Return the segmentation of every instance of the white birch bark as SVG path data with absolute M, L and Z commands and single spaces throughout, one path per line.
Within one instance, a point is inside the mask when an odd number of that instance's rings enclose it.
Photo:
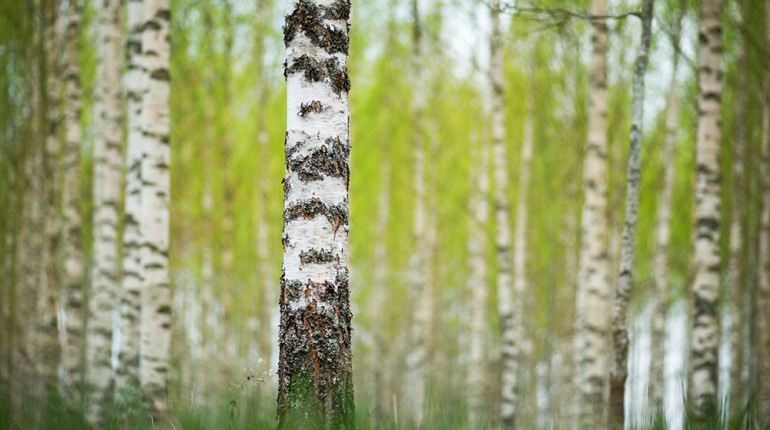
M 757 407 L 760 427 L 770 426 L 770 14 L 767 18 L 766 34 L 768 45 L 767 68 L 765 82 L 765 96 L 763 109 L 762 160 L 763 166 L 761 170 L 761 192 L 762 199 L 759 236 L 759 282 L 756 288 L 757 350 Z M 768 11 L 770 9 L 770 1 L 766 1 Z
M 494 174 L 495 188 L 494 192 L 496 227 L 495 237 L 496 253 L 498 264 L 497 284 L 498 292 L 498 313 L 501 330 L 501 357 L 502 375 L 500 413 L 500 423 L 502 428 L 512 428 L 515 424 L 515 407 L 517 403 L 516 382 L 516 354 L 518 347 L 514 325 L 510 215 L 508 177 L 509 173 L 504 116 L 505 107 L 504 100 L 504 83 L 502 54 L 503 42 L 500 27 L 501 6 L 499 0 L 492 0 L 489 5 L 492 27 L 490 37 L 490 82 L 492 93 L 492 147 L 494 162 Z
M 81 29 L 82 6 L 78 0 L 70 0 L 67 13 L 66 36 L 66 46 L 64 52 L 65 110 L 65 151 L 63 163 L 64 177 L 63 198 L 64 206 L 64 269 L 63 273 L 64 345 L 62 361 L 64 369 L 63 378 L 64 395 L 70 400 L 70 406 L 77 408 L 81 406 L 85 356 L 85 327 L 86 321 L 85 274 L 82 233 L 80 163 L 82 133 L 81 128 L 81 113 L 82 107 L 81 96 L 80 51 L 79 41 Z
M 735 119 L 735 131 L 733 153 L 732 211 L 730 220 L 729 241 L 729 261 L 725 289 L 725 297 L 728 301 L 730 320 L 729 327 L 724 328 L 723 333 L 729 336 L 730 350 L 730 375 L 728 388 L 730 413 L 731 418 L 739 415 L 745 406 L 743 372 L 743 349 L 745 330 L 743 315 L 743 307 L 746 277 L 743 271 L 743 262 L 745 258 L 743 238 L 743 219 L 746 211 L 744 193 L 745 189 L 744 156 L 747 138 L 746 128 L 749 68 L 746 46 L 747 41 L 742 37 L 738 65 L 738 86 L 736 90 Z M 747 18 L 746 2 L 742 2 L 741 21 L 739 25 L 746 26 Z
M 165 420 L 168 411 L 167 396 L 167 376 L 169 368 L 171 321 L 171 299 L 168 266 L 169 238 L 170 157 L 169 130 L 170 54 L 170 23 L 171 13 L 169 0 L 145 0 L 141 55 L 146 75 L 146 91 L 142 98 L 142 116 L 141 120 L 143 137 L 141 162 L 140 221 L 140 231 L 142 235 L 141 261 L 143 278 L 140 307 L 140 353 L 139 378 L 142 392 L 155 422 Z
M 350 3 L 345 0 L 291 0 L 284 28 L 284 39 L 287 49 L 285 75 L 287 82 L 286 174 L 284 178 L 283 245 L 280 309 L 280 359 L 278 373 L 278 410 L 279 428 L 313 425 L 325 428 L 352 428 L 354 414 L 351 339 L 351 320 L 348 260 L 349 204 L 348 197 L 350 141 L 348 93 L 350 88 L 347 65 L 349 34 Z
M 99 10 L 98 23 L 97 71 L 95 97 L 95 123 L 96 137 L 94 145 L 94 255 L 91 292 L 89 298 L 89 316 L 86 335 L 87 355 L 86 375 L 87 391 L 87 405 L 86 419 L 93 426 L 104 425 L 113 387 L 113 375 L 111 362 L 113 319 L 118 289 L 118 267 L 119 215 L 118 211 L 121 193 L 122 163 L 122 115 L 121 72 L 123 60 L 122 49 L 122 6 L 120 0 L 104 0 Z
M 609 300 L 610 296 L 607 203 L 608 196 L 607 173 L 607 150 L 606 121 L 608 109 L 607 82 L 607 45 L 608 37 L 606 20 L 601 19 L 593 20 L 590 99 L 588 115 L 588 139 L 584 157 L 583 184 L 584 202 L 581 221 L 581 237 L 576 298 L 575 371 L 575 385 L 578 391 L 576 419 L 580 426 L 602 426 L 604 422 L 608 369 L 609 343 Z M 607 15 L 607 0 L 592 0 L 592 15 Z
M 717 417 L 717 401 L 719 330 L 718 305 L 720 278 L 720 213 L 721 201 L 720 166 L 718 157 L 721 132 L 721 106 L 722 84 L 720 59 L 722 50 L 721 0 L 704 0 L 700 5 L 699 40 L 699 91 L 696 148 L 695 211 L 695 241 L 693 259 L 695 277 L 692 289 L 694 305 L 692 311 L 692 328 L 690 342 L 688 396 L 694 420 L 699 421 Z
M 625 419 L 625 400 L 626 382 L 628 375 L 628 357 L 629 341 L 627 327 L 627 311 L 634 277 L 635 267 L 634 256 L 641 184 L 641 149 L 643 133 L 645 76 L 648 62 L 651 39 L 651 29 L 653 13 L 653 0 L 644 0 L 642 8 L 642 29 L 640 45 L 634 68 L 631 124 L 629 136 L 630 148 L 627 171 L 626 202 L 621 247 L 620 266 L 612 313 L 613 358 L 610 374 L 610 415 L 609 419 L 610 429 L 623 430 Z
M 469 254 L 470 275 L 469 284 L 471 294 L 470 311 L 469 361 L 467 380 L 469 416 L 470 426 L 479 425 L 484 418 L 483 409 L 483 394 L 486 384 L 487 377 L 485 340 L 486 336 L 486 309 L 488 293 L 488 272 L 486 256 L 486 234 L 489 215 L 488 203 L 489 191 L 489 157 L 490 149 L 485 135 L 479 144 L 475 144 L 479 149 L 475 151 L 478 155 L 477 167 L 474 169 L 469 211 L 472 215 L 470 221 L 468 250 Z
M 410 326 L 410 349 L 407 357 L 406 402 L 405 407 L 408 418 L 418 425 L 423 418 L 425 407 L 428 349 L 426 336 L 430 324 L 429 287 L 427 276 L 428 256 L 429 245 L 427 235 L 425 149 L 423 116 L 426 103 L 423 54 L 422 29 L 420 20 L 418 0 L 411 0 L 413 26 L 411 62 L 414 75 L 412 107 L 414 122 L 414 176 L 415 198 L 413 235 L 414 247 L 409 265 L 410 296 L 414 303 L 413 308 L 412 322 Z
M 143 149 L 142 98 L 146 88 L 146 80 L 145 71 L 141 62 L 142 42 L 142 26 L 144 22 L 144 0 L 128 0 L 127 5 L 127 26 L 126 51 L 127 63 L 124 75 L 124 82 L 127 100 L 126 111 L 127 133 L 126 156 L 126 172 L 123 241 L 123 270 L 122 289 L 120 297 L 120 328 L 121 332 L 116 381 L 116 394 L 119 401 L 127 401 L 139 385 L 141 291 L 144 280 L 141 255 L 143 239 L 141 228 L 141 203 L 142 181 L 141 169 Z
M 676 151 L 678 124 L 678 112 L 677 75 L 680 53 L 680 43 L 682 13 L 678 12 L 675 19 L 672 37 L 673 53 L 671 80 L 669 86 L 665 115 L 665 135 L 661 159 L 664 165 L 663 180 L 663 185 L 658 198 L 658 205 L 656 213 L 656 228 L 655 232 L 656 252 L 654 259 L 654 281 L 655 289 L 652 296 L 653 305 L 652 332 L 651 370 L 649 384 L 652 395 L 652 405 L 657 408 L 663 405 L 664 379 L 664 364 L 665 324 L 668 307 L 669 277 L 668 262 L 669 256 L 668 252 L 671 234 L 672 198 L 675 181 Z

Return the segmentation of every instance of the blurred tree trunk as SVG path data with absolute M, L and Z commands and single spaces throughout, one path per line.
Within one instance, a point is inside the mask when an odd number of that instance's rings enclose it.
M 374 250 L 374 261 L 371 304 L 373 336 L 374 340 L 371 353 L 373 378 L 373 383 L 370 391 L 374 408 L 373 417 L 378 422 L 384 418 L 384 412 L 387 408 L 387 401 L 384 373 L 387 366 L 387 348 L 383 347 L 388 344 L 387 334 L 385 328 L 387 321 L 384 304 L 388 302 L 388 270 L 387 237 L 390 212 L 390 197 L 391 165 L 389 155 L 385 155 L 382 160 L 382 175 L 380 179 L 382 186 L 380 191 L 376 225 L 376 242 Z M 391 140 L 386 138 L 383 141 L 387 146 Z
M 468 249 L 470 272 L 469 286 L 471 291 L 470 308 L 469 361 L 467 386 L 468 392 L 469 422 L 471 426 L 480 425 L 485 418 L 484 409 L 484 394 L 488 375 L 485 339 L 487 335 L 486 325 L 488 288 L 488 271 L 486 255 L 486 245 L 488 216 L 489 180 L 489 156 L 490 150 L 487 136 L 483 135 L 479 142 L 472 142 L 474 151 L 478 155 L 471 158 L 477 160 L 471 171 L 472 182 L 469 203 L 470 220 Z
M 746 256 L 745 251 L 743 222 L 746 211 L 744 194 L 746 187 L 745 183 L 744 162 L 747 139 L 747 132 L 746 128 L 747 114 L 749 67 L 746 41 L 743 36 L 739 38 L 740 50 L 738 64 L 738 85 L 736 90 L 735 123 L 735 137 L 732 157 L 733 161 L 732 206 L 729 235 L 729 247 L 730 253 L 726 287 L 728 296 L 726 298 L 729 302 L 730 326 L 724 330 L 729 336 L 731 358 L 730 362 L 729 397 L 730 417 L 739 416 L 745 406 L 743 373 L 744 365 L 743 348 L 746 328 L 743 306 L 747 280 L 743 265 Z M 746 26 L 748 13 L 746 1 L 741 1 L 741 26 Z
M 141 221 L 141 206 L 142 176 L 141 169 L 143 149 L 142 99 L 146 88 L 146 77 L 141 63 L 142 47 L 142 26 L 144 22 L 144 0 L 130 0 L 127 4 L 127 22 L 128 34 L 126 40 L 127 63 L 124 78 L 127 101 L 127 116 L 126 172 L 123 242 L 123 279 L 120 306 L 121 341 L 119 355 L 119 364 L 116 374 L 116 393 L 119 400 L 128 401 L 139 386 L 139 378 L 141 290 L 144 281 L 141 255 L 143 240 Z
M 590 426 L 603 427 L 605 412 L 605 403 L 608 373 L 609 337 L 610 262 L 609 258 L 607 206 L 608 195 L 607 180 L 607 148 L 606 121 L 608 109 L 607 82 L 607 44 L 608 40 L 607 25 L 604 19 L 593 19 L 590 101 L 588 115 L 588 139 L 584 157 L 583 184 L 584 202 L 581 221 L 581 237 L 576 298 L 575 367 L 575 385 L 578 391 L 577 404 L 577 422 L 579 426 Z M 607 15 L 607 0 L 592 0 L 592 15 Z
M 280 308 L 281 312 L 278 405 L 279 429 L 311 424 L 327 428 L 354 428 L 354 408 L 351 339 L 351 320 L 348 260 L 349 204 L 348 195 L 350 141 L 348 93 L 350 86 L 347 65 L 349 41 L 350 2 L 339 0 L 332 3 L 309 1 L 293 3 L 284 27 L 284 40 L 288 49 L 285 72 L 287 89 L 286 175 L 284 179 L 283 256 Z M 310 38 L 319 28 L 323 37 L 319 40 Z
M 410 350 L 407 356 L 407 377 L 406 410 L 408 418 L 417 424 L 424 417 L 428 355 L 428 335 L 431 317 L 431 303 L 427 273 L 428 262 L 430 247 L 427 241 L 426 188 L 424 127 L 425 91 L 423 45 L 422 25 L 420 21 L 418 0 L 411 0 L 413 26 L 411 59 L 414 76 L 412 107 L 414 122 L 414 172 L 415 202 L 413 235 L 414 245 L 409 265 L 410 296 L 413 304 L 412 322 L 410 326 Z
M 758 374 L 757 407 L 760 427 L 770 426 L 770 14 L 767 15 L 766 31 L 768 54 L 766 58 L 765 85 L 765 94 L 763 110 L 762 160 L 763 166 L 760 170 L 762 183 L 761 192 L 762 197 L 759 238 L 759 283 L 756 290 L 757 344 L 757 358 Z M 770 12 L 770 1 L 766 1 L 767 9 Z
M 627 329 L 628 307 L 632 285 L 634 280 L 635 265 L 634 256 L 641 184 L 641 150 L 643 135 L 645 75 L 647 67 L 651 41 L 651 28 L 653 13 L 653 0 L 644 0 L 642 8 L 642 29 L 640 45 L 634 68 L 632 111 L 629 141 L 630 147 L 627 176 L 625 217 L 622 236 L 620 266 L 612 314 L 613 359 L 610 374 L 610 395 L 609 399 L 610 415 L 609 421 L 610 427 L 616 430 L 623 430 L 625 418 L 624 402 L 628 372 L 628 356 L 629 342 Z
M 680 53 L 681 23 L 684 5 L 680 3 L 680 11 L 676 13 L 672 35 L 673 54 L 671 79 L 669 87 L 665 112 L 665 135 L 661 160 L 664 166 L 663 179 L 663 186 L 659 194 L 655 230 L 656 250 L 654 262 L 654 291 L 652 295 L 652 336 L 651 367 L 649 383 L 652 395 L 652 406 L 662 412 L 664 387 L 665 325 L 668 308 L 669 280 L 668 260 L 671 232 L 672 200 L 676 169 L 676 150 L 678 126 L 678 114 L 677 75 Z
M 95 95 L 94 192 L 94 243 L 92 283 L 88 309 L 89 315 L 86 337 L 87 355 L 86 375 L 87 389 L 87 405 L 86 420 L 93 426 L 103 426 L 107 417 L 107 408 L 110 403 L 113 386 L 113 375 L 111 363 L 111 353 L 113 330 L 113 317 L 119 285 L 118 273 L 119 265 L 118 261 L 121 184 L 123 168 L 122 156 L 123 116 L 121 77 L 123 58 L 122 5 L 120 0 L 104 0 L 99 11 L 98 23 L 97 68 Z
M 82 199 L 81 192 L 80 167 L 82 134 L 81 127 L 81 118 L 82 104 L 81 99 L 80 42 L 82 6 L 78 0 L 70 0 L 68 4 L 64 58 L 65 102 L 65 139 L 63 200 L 64 204 L 64 240 L 63 307 L 66 313 L 66 317 L 64 325 L 65 339 L 62 359 L 64 372 L 63 377 L 64 394 L 70 401 L 70 406 L 77 408 L 82 404 L 85 352 L 86 306 L 85 297 L 85 272 L 83 242 L 82 220 L 80 208 Z
M 156 423 L 165 420 L 168 412 L 167 393 L 167 376 L 169 368 L 171 321 L 171 300 L 168 261 L 169 243 L 170 152 L 169 131 L 170 53 L 170 23 L 171 13 L 169 0 L 145 0 L 144 19 L 142 34 L 142 61 L 148 77 L 147 88 L 142 100 L 142 130 L 144 138 L 141 166 L 141 229 L 143 240 L 141 259 L 144 280 L 141 293 L 140 330 L 140 359 L 139 376 L 142 392 L 149 406 L 149 411 Z
M 40 292 L 37 299 L 36 325 L 35 329 L 38 346 L 36 364 L 40 382 L 40 394 L 44 397 L 56 394 L 58 387 L 58 368 L 61 357 L 61 347 L 58 334 L 58 316 L 60 273 L 60 255 L 59 250 L 60 228 L 60 209 L 59 157 L 61 149 L 60 126 L 62 121 L 61 110 L 61 68 L 60 59 L 61 45 L 59 0 L 47 0 L 45 4 L 46 21 L 44 26 L 46 94 L 45 107 L 46 122 L 45 153 L 44 169 L 35 173 L 44 176 L 42 186 L 44 190 L 44 225 L 45 244 L 42 256 L 45 273 L 43 274 L 45 281 L 40 284 Z
M 494 164 L 496 232 L 495 239 L 498 268 L 497 278 L 499 323 L 501 328 L 501 356 L 502 376 L 500 414 L 500 423 L 503 428 L 512 428 L 515 424 L 516 416 L 517 395 L 516 391 L 517 383 L 516 365 L 517 353 L 520 347 L 515 331 L 513 309 L 512 263 L 511 247 L 510 212 L 508 178 L 509 172 L 506 140 L 503 59 L 503 41 L 500 26 L 501 6 L 499 0 L 492 0 L 489 5 L 492 27 L 490 38 L 490 77 L 492 109 L 492 145 Z
M 700 5 L 699 42 L 699 90 L 696 147 L 695 218 L 695 248 L 693 256 L 695 275 L 692 291 L 694 301 L 690 344 L 688 396 L 694 420 L 698 422 L 717 417 L 718 356 L 719 336 L 718 300 L 720 281 L 720 237 L 721 177 L 718 157 L 721 131 L 721 112 L 722 76 L 720 60 L 722 48 L 721 0 L 704 0 Z

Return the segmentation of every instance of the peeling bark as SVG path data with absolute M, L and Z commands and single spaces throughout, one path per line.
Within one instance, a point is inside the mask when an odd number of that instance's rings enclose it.
M 722 48 L 721 0 L 705 0 L 700 4 L 699 45 L 699 89 L 696 148 L 695 211 L 695 247 L 693 257 L 695 276 L 692 289 L 694 306 L 691 320 L 692 324 L 688 365 L 688 397 L 694 420 L 698 422 L 715 418 L 717 413 L 717 404 L 719 329 L 718 305 L 720 278 L 720 235 L 721 175 L 718 157 L 721 132 L 721 112 L 722 76 L 720 60 Z
M 642 29 L 640 45 L 634 68 L 632 110 L 630 134 L 630 149 L 628 162 L 625 216 L 622 235 L 620 265 L 612 316 L 613 359 L 610 374 L 610 395 L 609 399 L 610 411 L 609 423 L 611 429 L 624 430 L 625 414 L 624 402 L 628 372 L 628 357 L 629 341 L 627 327 L 627 312 L 635 270 L 634 255 L 639 202 L 641 189 L 641 150 L 643 130 L 645 76 L 648 62 L 651 39 L 651 28 L 653 13 L 653 0 L 644 0 L 642 8 Z
M 354 414 L 351 339 L 351 311 L 349 305 L 349 273 L 347 265 L 347 240 L 349 228 L 348 180 L 347 175 L 350 149 L 348 96 L 347 55 L 339 51 L 329 52 L 313 34 L 318 26 L 331 30 L 342 29 L 347 37 L 350 2 L 343 0 L 306 2 L 292 1 L 284 30 L 288 66 L 285 71 L 287 90 L 286 174 L 284 179 L 283 246 L 283 264 L 281 282 L 278 386 L 278 410 L 279 428 L 313 424 L 326 428 L 352 428 Z M 319 112 L 311 111 L 301 116 L 301 105 L 318 101 L 322 107 Z

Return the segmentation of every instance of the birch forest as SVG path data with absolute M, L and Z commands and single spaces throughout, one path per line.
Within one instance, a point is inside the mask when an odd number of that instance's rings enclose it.
M 770 0 L 1 0 L 0 5 L 0 429 L 357 429 L 675 429 L 770 429 Z

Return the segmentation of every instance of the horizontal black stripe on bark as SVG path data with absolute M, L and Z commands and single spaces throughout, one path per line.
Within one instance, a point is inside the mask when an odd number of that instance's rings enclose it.
M 287 168 L 288 171 L 296 172 L 302 181 L 312 181 L 324 179 L 324 175 L 330 177 L 340 177 L 346 179 L 346 184 L 349 176 L 348 158 L 349 160 L 350 149 L 348 145 L 342 143 L 338 137 L 335 139 L 326 139 L 325 144 L 304 157 L 296 157 L 296 146 L 286 152 Z
M 335 256 L 332 252 L 322 249 L 313 249 L 306 250 L 302 250 L 299 255 L 301 264 L 321 264 L 330 263 L 334 262 L 338 260 L 338 256 Z
M 303 73 L 305 78 L 312 82 L 319 82 L 327 78 L 329 81 L 334 92 L 340 94 L 344 91 L 346 92 L 350 90 L 350 83 L 347 68 L 340 65 L 338 58 L 328 58 L 321 61 L 312 58 L 307 55 L 303 55 L 293 60 L 291 65 L 285 67 L 284 75 L 285 79 L 290 74 L 299 72 Z
M 347 200 L 337 205 L 327 205 L 317 198 L 299 201 L 293 204 L 283 211 L 283 216 L 284 224 L 299 218 L 311 219 L 319 215 L 324 215 L 332 225 L 333 232 L 336 232 L 340 225 L 348 225 L 348 207 Z

